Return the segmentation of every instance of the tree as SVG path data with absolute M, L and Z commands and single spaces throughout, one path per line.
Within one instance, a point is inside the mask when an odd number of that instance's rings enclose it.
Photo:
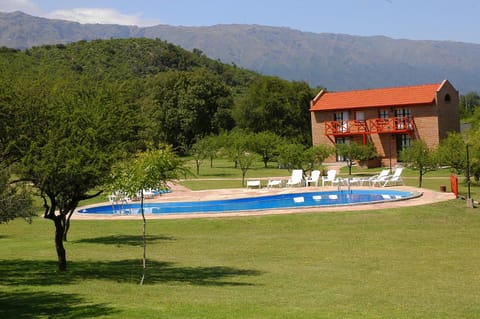
M 233 130 L 218 136 L 219 145 L 222 149 L 222 151 L 226 153 L 227 157 L 231 159 L 234 163 L 234 167 L 237 168 L 238 166 L 239 157 L 243 156 L 245 152 L 251 152 L 252 147 L 251 146 L 252 137 L 250 133 L 240 130 Z
M 201 162 L 208 156 L 206 146 L 207 148 L 206 140 L 202 139 L 193 144 L 190 151 L 194 159 L 196 166 L 196 174 L 199 175 Z
M 460 106 L 460 110 L 462 118 L 467 118 L 475 113 L 476 109 L 480 106 L 480 97 L 478 93 L 476 92 L 470 92 L 465 95 L 460 96 L 460 100 L 459 102 Z
M 277 150 L 279 155 L 278 156 L 278 161 L 280 166 L 289 170 L 303 168 L 305 162 L 304 157 L 304 153 L 306 149 L 303 144 L 295 143 L 285 143 L 287 144 L 282 144 L 278 146 Z
M 205 153 L 209 159 L 210 163 L 210 168 L 213 168 L 213 159 L 217 156 L 219 145 L 219 140 L 218 136 L 215 136 L 211 135 L 203 138 L 204 143 L 203 145 Z
M 256 153 L 250 152 L 245 150 L 244 152 L 240 153 L 237 159 L 238 163 L 239 166 L 242 172 L 242 187 L 246 186 L 245 185 L 245 179 L 247 171 L 252 167 L 257 160 L 258 162 L 258 156 Z
M 157 149 L 150 149 L 145 152 L 139 154 L 133 160 L 121 162 L 112 170 L 110 183 L 110 187 L 114 190 L 120 190 L 131 197 L 140 195 L 141 205 L 140 209 L 143 222 L 143 252 L 142 275 L 140 283 L 142 286 L 145 280 L 147 266 L 146 249 L 146 218 L 144 212 L 144 190 L 149 189 L 167 189 L 167 182 L 178 178 L 180 174 L 186 172 L 182 161 L 175 155 L 170 146 L 164 146 Z
M 423 176 L 429 171 L 435 170 L 437 165 L 437 159 L 435 155 L 435 150 L 429 148 L 423 140 L 416 140 L 412 143 L 411 147 L 407 148 L 400 152 L 399 157 L 402 161 L 406 162 L 411 168 L 418 170 L 419 174 L 419 186 L 417 187 L 422 187 Z
M 442 140 L 437 150 L 438 154 L 438 160 L 440 165 L 450 166 L 457 174 L 465 173 L 466 167 L 466 144 L 464 138 L 461 134 L 452 132 L 448 134 L 446 138 Z
M 33 205 L 33 200 L 30 192 L 24 183 L 15 183 L 10 180 L 10 175 L 7 169 L 0 169 L 0 224 L 5 223 L 16 218 L 24 218 L 26 221 L 31 222 L 31 218 L 36 215 Z
M 190 148 L 196 138 L 219 133 L 225 123 L 225 109 L 230 109 L 233 103 L 231 92 L 218 76 L 205 69 L 199 69 L 188 72 L 169 72 L 158 77 L 155 92 L 155 107 L 152 117 L 157 123 L 157 129 L 155 143 L 166 143 L 186 151 Z
M 310 87 L 305 82 L 289 82 L 276 77 L 259 77 L 254 79 L 247 89 L 243 97 L 235 107 L 233 115 L 238 127 L 256 133 L 268 130 L 279 136 L 307 145 L 311 143 L 311 122 L 309 110 L 310 101 L 314 96 Z
M 374 158 L 378 156 L 375 149 L 373 143 L 368 143 L 365 145 L 354 142 L 350 142 L 352 143 L 337 144 L 336 147 L 337 154 L 342 156 L 346 159 L 349 170 L 349 175 L 351 175 L 352 165 L 357 161 L 366 160 Z
M 227 133 L 221 134 L 218 138 L 219 143 L 218 144 L 227 155 L 234 163 L 234 167 L 236 168 L 240 167 L 242 174 L 242 186 L 244 186 L 244 182 L 245 178 L 247 172 L 258 159 L 258 155 L 252 151 L 255 137 L 256 136 L 252 134 L 241 130 L 234 130 Z
M 307 150 L 307 160 L 309 160 L 309 166 L 308 168 L 310 171 L 315 169 L 322 165 L 326 158 L 330 156 L 334 151 L 334 148 L 329 146 L 325 144 L 320 144 L 312 147 Z
M 480 138 L 480 129 L 476 129 L 474 130 L 470 130 L 467 134 L 467 140 L 469 147 L 469 165 L 470 163 L 469 171 L 471 176 L 473 175 L 476 181 L 480 181 L 480 142 L 479 144 Z M 465 176 L 467 176 L 467 172 L 465 172 Z M 466 149 L 465 151 L 465 157 L 466 155 Z M 465 167 L 467 168 L 467 164 Z
M 121 154 L 128 150 L 127 144 L 134 138 L 130 128 L 135 122 L 135 114 L 122 103 L 123 92 L 117 84 L 102 85 L 93 81 L 70 81 L 66 79 L 50 82 L 44 80 L 40 82 L 31 83 L 17 111 L 17 115 L 23 119 L 22 132 L 13 142 L 21 158 L 19 173 L 21 180 L 28 181 L 38 190 L 43 201 L 44 212 L 43 217 L 53 221 L 55 228 L 55 243 L 58 260 L 58 271 L 65 271 L 67 267 L 66 251 L 63 243 L 67 238 L 71 217 L 80 201 L 100 195 L 101 190 L 91 193 L 93 189 L 104 183 L 109 174 L 111 166 Z M 38 95 L 33 94 L 32 90 L 37 91 Z
M 279 145 L 283 142 L 283 139 L 274 133 L 269 131 L 264 131 L 253 135 L 251 143 L 252 150 L 261 156 L 265 167 L 266 169 L 269 161 L 275 156 L 275 151 Z
M 333 148 L 323 145 L 318 145 L 313 147 L 307 148 L 303 145 L 298 143 L 292 143 L 288 144 L 283 144 L 278 147 L 278 159 L 280 166 L 290 170 L 297 169 L 302 169 L 305 175 L 308 172 L 320 167 L 325 159 L 333 152 Z

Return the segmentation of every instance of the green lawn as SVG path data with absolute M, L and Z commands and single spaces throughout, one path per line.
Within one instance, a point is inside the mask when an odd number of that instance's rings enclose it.
M 68 269 L 66 273 L 57 273 L 53 238 L 54 228 L 52 222 L 37 218 L 31 225 L 19 220 L 0 226 L 0 318 L 284 318 L 480 318 L 480 214 L 478 209 L 468 209 L 464 200 L 453 200 L 448 202 L 418 207 L 368 211 L 319 213 L 231 218 L 179 220 L 149 220 L 147 225 L 148 239 L 148 265 L 146 285 L 140 287 L 142 249 L 141 244 L 142 221 L 72 221 L 67 249 Z M 239 173 L 225 166 L 209 172 L 195 180 L 184 182 L 194 184 L 200 189 L 211 186 L 209 179 L 225 177 L 214 182 L 217 188 L 238 183 Z M 425 187 L 438 190 L 440 185 L 449 185 L 449 171 L 439 172 L 425 178 Z M 259 167 L 250 172 L 257 177 L 290 175 L 286 170 Z M 417 185 L 416 172 L 407 170 L 405 176 L 406 184 Z M 374 174 L 373 170 L 353 172 L 360 174 Z M 475 198 L 478 186 L 471 187 Z M 461 192 L 466 193 L 465 184 L 461 183 Z
M 147 285 L 138 286 L 141 273 L 141 221 L 73 221 L 67 249 L 69 271 L 63 275 L 56 272 L 52 223 L 38 218 L 31 225 L 18 220 L 0 227 L 0 318 L 398 318 L 480 318 L 480 231 L 480 215 L 476 209 L 468 209 L 462 200 L 420 207 L 362 212 L 320 213 L 242 218 L 175 220 L 150 220 L 147 227 L 149 235 Z

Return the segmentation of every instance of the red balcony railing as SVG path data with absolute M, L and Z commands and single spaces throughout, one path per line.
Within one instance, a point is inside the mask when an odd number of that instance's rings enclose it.
M 338 136 L 359 135 L 374 134 L 397 133 L 411 134 L 416 131 L 416 126 L 413 118 L 398 118 L 395 117 L 391 118 L 377 118 L 365 120 L 329 121 L 325 122 L 325 135 L 330 136 Z

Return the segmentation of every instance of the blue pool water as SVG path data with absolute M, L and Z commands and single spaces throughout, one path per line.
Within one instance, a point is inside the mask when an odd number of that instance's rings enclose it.
M 410 192 L 393 190 L 378 189 L 374 190 L 357 190 L 343 191 L 311 192 L 273 195 L 234 199 L 206 201 L 180 202 L 144 203 L 144 210 L 146 214 L 181 214 L 204 213 L 219 213 L 245 211 L 260 210 L 318 207 L 372 203 L 406 199 L 415 197 L 416 195 Z M 140 203 L 132 204 L 120 204 L 99 206 L 81 209 L 77 213 L 86 214 L 140 214 Z

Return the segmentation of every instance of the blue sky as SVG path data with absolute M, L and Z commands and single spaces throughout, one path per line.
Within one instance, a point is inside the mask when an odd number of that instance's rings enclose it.
M 476 0 L 303 0 L 0 0 L 0 11 L 7 12 L 19 10 L 33 15 L 51 18 L 57 18 L 85 23 L 111 23 L 143 26 L 161 24 L 192 26 L 206 26 L 218 24 L 253 24 L 288 27 L 303 31 L 319 33 L 342 33 L 365 36 L 382 35 L 397 39 L 401 38 L 419 40 L 445 40 L 476 43 L 480 45 L 480 1 Z

